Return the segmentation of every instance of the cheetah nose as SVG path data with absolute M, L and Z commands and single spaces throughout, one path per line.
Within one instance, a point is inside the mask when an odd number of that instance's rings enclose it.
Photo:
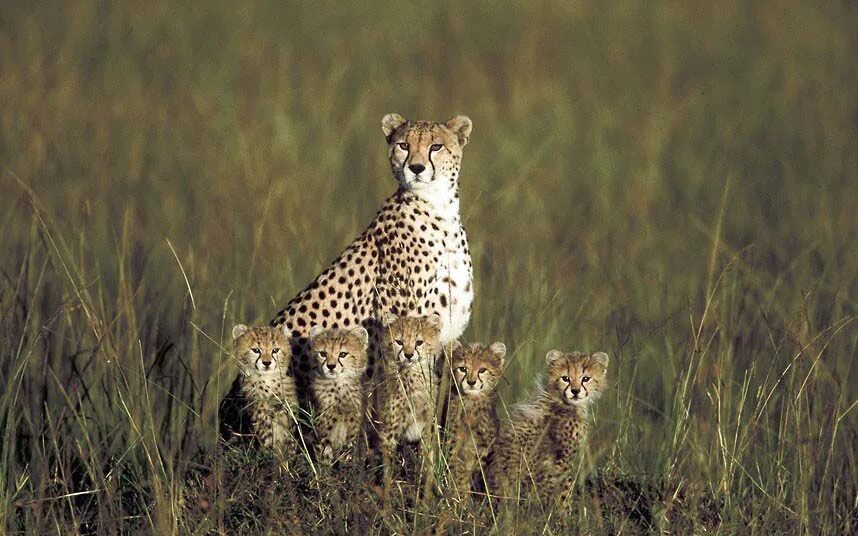
M 574 389 L 570 388 L 570 392 L 572 393 L 573 397 L 577 398 L 580 392 L 580 389 Z
M 271 365 L 272 361 L 270 360 L 263 360 L 262 363 L 265 367 L 269 367 Z
M 474 379 L 470 379 L 468 380 L 467 381 L 468 385 L 472 386 L 476 385 L 476 380 Z
M 408 360 L 410 360 L 413 358 L 414 354 L 413 352 L 409 353 L 404 353 L 404 357 Z
M 336 368 L 336 364 L 330 363 L 328 365 L 327 363 L 327 368 L 331 371 L 335 370 Z
M 411 164 L 410 166 L 409 164 L 409 169 L 415 174 L 419 174 L 425 170 L 425 166 L 421 164 Z

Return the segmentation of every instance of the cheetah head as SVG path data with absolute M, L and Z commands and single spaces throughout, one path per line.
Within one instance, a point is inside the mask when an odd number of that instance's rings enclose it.
M 316 358 L 319 366 L 318 371 L 321 376 L 328 378 L 348 378 L 362 375 L 366 371 L 367 361 L 368 332 L 362 326 L 350 330 L 342 329 L 331 329 L 327 330 L 317 325 L 309 331 L 311 352 Z
M 548 391 L 566 404 L 586 406 L 595 401 L 601 394 L 606 384 L 606 377 L 609 358 L 607 354 L 603 352 L 588 354 L 577 352 L 565 353 L 558 350 L 551 350 L 546 356 L 548 367 Z
M 408 316 L 398 316 L 388 313 L 382 318 L 383 334 L 383 339 L 382 343 L 385 359 L 396 364 L 402 369 L 419 364 L 424 365 L 433 363 L 440 350 L 441 317 L 437 313 L 429 316 L 412 317 Z
M 495 342 L 488 346 L 477 343 L 462 344 L 457 341 L 454 346 L 451 361 L 450 360 L 454 381 L 453 390 L 464 396 L 471 397 L 485 396 L 494 390 L 502 374 L 506 352 L 506 346 L 501 342 Z
M 384 115 L 382 122 L 382 128 L 389 146 L 389 158 L 393 174 L 402 190 L 413 192 L 420 196 L 436 196 L 456 191 L 463 150 L 468 141 L 472 128 L 472 121 L 466 116 L 457 116 L 444 123 L 424 121 L 411 122 L 396 113 Z
M 246 376 L 253 374 L 265 374 L 272 373 L 281 369 L 288 369 L 290 355 L 288 342 L 285 335 L 281 329 L 266 326 L 252 327 L 237 323 L 232 330 L 234 349 L 234 357 L 238 360 L 242 373 Z

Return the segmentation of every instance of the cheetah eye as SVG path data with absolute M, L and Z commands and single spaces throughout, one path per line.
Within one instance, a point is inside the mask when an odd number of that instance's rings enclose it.
M 280 349 L 279 348 L 275 348 L 272 350 L 272 354 L 275 355 L 278 353 L 279 353 Z
M 327 358 L 328 356 L 327 352 L 323 351 L 318 353 L 321 358 Z
M 487 369 L 483 367 L 478 370 L 478 374 L 482 374 L 486 372 L 487 370 Z
M 463 373 L 467 373 L 467 367 L 461 366 L 457 368 L 457 370 Z
M 443 145 L 441 144 L 432 144 L 430 147 L 430 151 L 437 151 L 443 148 Z
M 261 352 L 260 348 L 256 347 L 255 347 L 251 349 L 253 353 L 257 354 L 261 354 Z
M 561 376 L 561 380 L 567 383 L 571 382 L 569 376 L 563 375 L 565 376 Z
M 398 345 L 400 346 L 404 346 L 403 341 L 400 339 L 396 339 L 394 342 Z
M 348 354 L 348 353 L 344 351 L 339 353 L 339 358 L 345 358 Z
M 398 147 L 402 150 L 404 151 L 408 151 L 410 146 L 408 145 L 410 144 L 406 143 L 402 142 L 404 143 L 398 143 Z
M 583 376 L 581 381 L 584 383 L 588 382 L 591 378 L 588 376 Z
M 424 342 L 423 340 L 418 340 L 415 342 L 415 346 L 418 347 L 422 346 Z

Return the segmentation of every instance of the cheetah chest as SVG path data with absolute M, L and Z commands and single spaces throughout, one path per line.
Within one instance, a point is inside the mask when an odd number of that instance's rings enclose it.
M 441 226 L 442 246 L 432 292 L 438 296 L 437 312 L 442 316 L 441 342 L 445 344 L 457 339 L 464 331 L 469 321 L 473 297 L 473 283 L 472 264 L 465 230 L 457 220 Z

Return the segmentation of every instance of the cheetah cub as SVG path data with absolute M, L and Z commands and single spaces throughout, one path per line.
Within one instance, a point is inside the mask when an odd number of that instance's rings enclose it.
M 317 461 L 329 465 L 349 453 L 360 432 L 365 412 L 364 401 L 364 375 L 367 365 L 368 332 L 363 328 L 325 330 L 319 325 L 310 330 L 310 348 L 318 363 L 317 373 L 311 386 L 315 409 L 315 427 L 316 441 L 314 446 Z
M 376 403 L 375 425 L 386 472 L 390 467 L 390 462 L 397 446 L 404 442 L 419 444 L 424 428 L 432 421 L 434 413 L 435 360 L 440 353 L 441 317 L 437 314 L 419 317 L 399 317 L 387 313 L 382 320 L 382 361 L 378 373 L 378 384 L 375 391 Z
M 479 343 L 462 344 L 457 342 L 454 346 L 450 362 L 452 380 L 445 429 L 450 448 L 449 463 L 453 483 L 458 493 L 466 497 L 474 485 L 483 481 L 486 459 L 498 433 L 499 422 L 495 407 L 497 398 L 496 386 L 502 374 L 507 349 L 501 341 L 487 346 Z
M 546 355 L 547 375 L 544 385 L 539 387 L 534 398 L 513 408 L 511 420 L 501 431 L 493 456 L 490 472 L 492 492 L 509 497 L 519 495 L 518 485 L 522 483 L 522 492 L 532 483 L 543 502 L 565 505 L 570 497 L 580 463 L 579 447 L 586 439 L 588 428 L 588 413 L 590 405 L 597 400 L 606 386 L 608 355 L 602 352 L 587 354 L 579 352 L 565 353 L 553 349 Z
M 259 442 L 263 447 L 281 450 L 294 440 L 293 427 L 298 406 L 294 380 L 288 373 L 290 362 L 289 342 L 281 329 L 264 326 L 260 327 L 249 327 L 239 323 L 233 329 L 234 358 L 238 361 L 240 372 L 228 394 L 221 404 L 221 431 L 224 436 L 250 436 Z

